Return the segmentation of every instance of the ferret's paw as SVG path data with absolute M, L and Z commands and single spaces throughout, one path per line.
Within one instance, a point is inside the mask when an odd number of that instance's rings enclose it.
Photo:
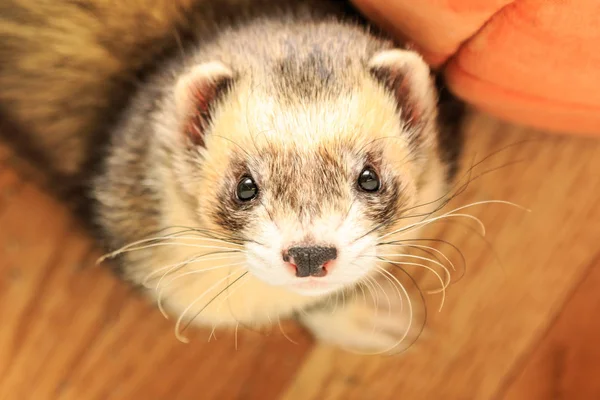
M 331 344 L 351 352 L 362 354 L 395 354 L 403 351 L 413 344 L 421 330 L 422 324 L 414 311 L 407 310 L 407 305 L 389 300 L 391 296 L 386 297 L 382 296 L 371 301 L 367 301 L 359 296 L 348 304 L 310 312 L 300 318 L 302 322 L 320 342 Z

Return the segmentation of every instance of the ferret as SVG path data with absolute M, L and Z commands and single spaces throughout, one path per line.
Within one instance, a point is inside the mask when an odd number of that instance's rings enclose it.
M 55 180 L 80 187 L 98 238 L 125 279 L 144 289 L 166 314 L 176 318 L 176 333 L 183 341 L 188 324 L 211 327 L 261 326 L 296 317 L 320 341 L 355 351 L 389 352 L 406 346 L 415 317 L 406 291 L 390 271 L 394 252 L 402 260 L 411 242 L 398 242 L 409 231 L 414 239 L 422 217 L 439 209 L 446 199 L 456 172 L 461 145 L 460 120 L 464 108 L 447 92 L 441 90 L 425 60 L 367 22 L 347 2 L 330 0 L 212 0 L 58 1 L 38 4 L 32 0 L 11 0 L 0 5 L 3 22 L 0 32 L 0 104 L 4 116 L 15 123 L 19 133 L 11 138 L 15 146 L 35 154 Z M 385 312 L 384 302 L 396 312 Z

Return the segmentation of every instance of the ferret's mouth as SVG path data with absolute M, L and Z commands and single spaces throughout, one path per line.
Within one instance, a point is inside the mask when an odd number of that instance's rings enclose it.
M 344 284 L 340 282 L 336 282 L 328 281 L 318 277 L 308 277 L 306 278 L 296 279 L 295 281 L 290 283 L 286 286 L 291 290 L 303 295 L 308 296 L 318 296 L 330 293 L 335 291 L 341 288 Z

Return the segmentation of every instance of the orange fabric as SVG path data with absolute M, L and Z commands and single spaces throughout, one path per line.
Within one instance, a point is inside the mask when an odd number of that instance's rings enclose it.
M 357 2 L 365 11 L 415 44 L 429 62 L 435 66 L 447 61 L 445 72 L 452 90 L 468 102 L 490 113 L 508 120 L 550 130 L 600 136 L 600 0 L 418 0 L 363 0 Z M 394 15 L 393 21 L 404 21 L 394 24 L 388 15 Z

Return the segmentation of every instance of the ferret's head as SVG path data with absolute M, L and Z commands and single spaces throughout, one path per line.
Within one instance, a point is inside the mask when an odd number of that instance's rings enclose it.
M 178 133 L 166 132 L 172 149 L 180 154 L 173 166 L 180 187 L 197 220 L 186 225 L 197 225 L 244 243 L 248 271 L 257 279 L 307 296 L 324 294 L 353 285 L 377 268 L 378 243 L 383 235 L 399 228 L 414 206 L 431 200 L 432 188 L 441 188 L 444 174 L 438 160 L 435 137 L 435 96 L 427 65 L 413 52 L 395 49 L 379 51 L 366 60 L 346 60 L 344 65 L 325 57 L 285 58 L 261 70 L 244 70 L 220 61 L 202 62 L 179 76 L 173 95 Z

